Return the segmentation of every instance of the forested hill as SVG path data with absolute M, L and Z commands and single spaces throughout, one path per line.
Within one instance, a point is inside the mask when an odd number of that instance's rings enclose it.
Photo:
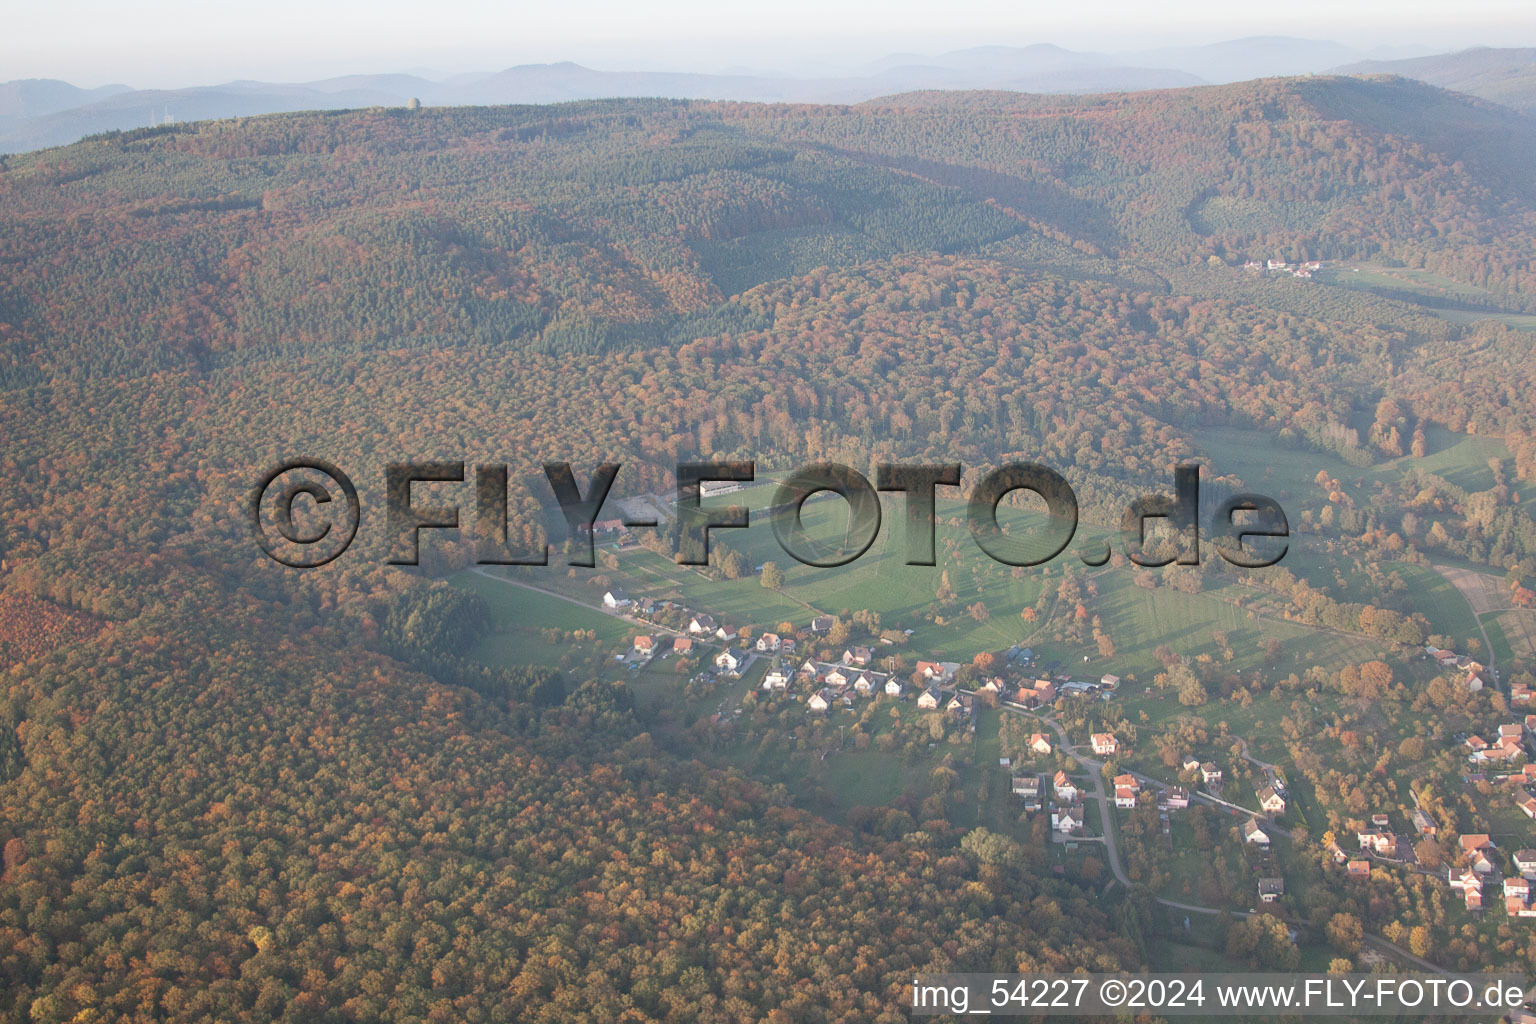
M 435 458 L 506 462 L 521 481 L 545 458 L 622 462 L 633 486 L 662 489 L 681 458 L 752 458 L 766 469 L 809 462 L 1046 460 L 1069 474 L 1092 520 L 1166 480 L 1201 426 L 1227 425 L 1366 465 L 1417 456 L 1436 432 L 1501 438 L 1509 453 L 1485 490 L 1408 467 L 1357 511 L 1323 488 L 1317 529 L 1364 552 L 1434 543 L 1461 561 L 1536 566 L 1536 530 L 1516 488 L 1536 475 L 1536 366 L 1520 312 L 1534 308 L 1530 122 L 1515 114 L 1402 80 L 1306 79 L 1097 99 L 901 97 L 860 108 L 645 101 L 280 115 L 113 134 L 0 163 L 0 770 L 0 1018 L 37 1020 L 891 1022 L 915 970 L 1132 969 L 1148 964 L 1148 894 L 1105 885 L 1095 858 L 1072 876 L 1048 871 L 1049 828 L 1031 845 L 949 812 L 976 802 L 935 769 L 931 796 L 830 822 L 738 770 L 701 765 L 648 733 L 622 684 L 466 659 L 489 616 L 464 590 L 383 565 L 383 464 Z M 355 547 L 323 570 L 289 572 L 259 553 L 244 516 L 252 486 L 275 462 L 303 454 L 333 459 L 358 481 L 367 513 Z M 1244 262 L 1372 259 L 1440 283 L 1433 303 L 1336 279 L 1258 274 Z M 512 511 L 515 539 L 533 540 L 539 513 L 523 490 Z M 467 548 L 432 538 L 425 570 L 465 564 Z M 1299 583 L 1313 607 L 1344 605 Z
M 981 94 L 904 97 L 856 108 L 627 101 L 532 107 L 291 114 L 118 133 L 5 161 L 1 179 L 0 381 L 204 363 L 237 350 L 461 337 L 571 350 L 629 341 L 673 343 L 742 324 L 723 300 L 770 279 L 909 252 L 975 253 L 1003 247 L 1030 261 L 1112 273 L 1155 287 L 1161 264 L 1382 257 L 1424 267 L 1490 293 L 1488 301 L 1519 310 L 1530 307 L 1535 128 L 1521 115 L 1406 80 L 1300 79 L 1087 99 Z

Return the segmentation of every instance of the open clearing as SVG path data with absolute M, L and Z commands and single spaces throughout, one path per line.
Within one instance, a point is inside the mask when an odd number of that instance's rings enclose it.
M 1461 592 L 1478 616 L 1507 610 L 1511 607 L 1503 580 L 1493 576 L 1454 566 L 1436 565 L 1435 569 Z

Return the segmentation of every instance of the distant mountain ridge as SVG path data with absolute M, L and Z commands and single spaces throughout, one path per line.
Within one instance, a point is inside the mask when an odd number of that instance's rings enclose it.
M 1343 74 L 1395 73 L 1530 111 L 1536 96 L 1536 50 L 1488 49 L 1393 61 L 1362 61 L 1363 54 L 1333 42 L 1282 37 L 1256 37 L 1200 46 L 1162 48 L 1112 54 L 1074 51 L 1050 44 L 974 47 L 934 55 L 892 54 L 844 77 L 799 78 L 761 73 L 735 74 L 597 70 L 570 62 L 514 66 L 498 72 L 462 74 L 438 81 L 411 74 L 357 74 L 301 83 L 236 82 L 192 88 L 137 90 L 115 85 L 87 91 L 52 79 L 0 83 L 0 152 L 18 152 L 68 143 L 91 134 L 161 123 L 309 110 L 401 106 L 414 98 L 429 106 L 533 104 L 630 97 L 811 103 L 857 103 L 891 95 L 936 90 L 983 90 L 1054 94 L 1090 94 L 1176 88 L 1268 77 L 1304 75 L 1336 68 Z
M 1435 85 L 1503 104 L 1529 113 L 1536 112 L 1536 48 L 1496 48 L 1480 47 L 1452 53 L 1400 60 L 1359 62 L 1338 68 L 1337 73 L 1354 75 L 1373 74 L 1390 74 L 1417 79 Z
M 68 143 L 93 133 L 142 127 L 168 120 L 185 121 L 306 110 L 405 105 L 412 97 L 432 106 L 534 104 L 608 98 L 643 97 L 771 102 L 855 103 L 883 95 L 920 89 L 1003 89 L 1016 91 L 1088 93 L 1134 91 L 1204 84 L 1202 79 L 1176 70 L 1128 67 L 1086 60 L 1070 65 L 1026 59 L 1011 62 L 996 60 L 972 69 L 934 64 L 900 65 L 861 77 L 806 78 L 666 72 L 600 71 L 570 62 L 518 66 L 494 73 L 457 76 L 442 82 L 402 74 L 356 75 L 305 83 L 234 82 L 221 85 L 169 90 L 123 90 L 92 98 L 82 89 L 80 103 L 58 105 L 45 113 L 0 117 L 0 152 L 16 152 Z
M 127 85 L 108 85 L 93 89 L 82 89 L 64 81 L 49 79 L 21 79 L 0 84 L 0 118 L 37 117 L 95 102 L 116 94 L 133 90 Z

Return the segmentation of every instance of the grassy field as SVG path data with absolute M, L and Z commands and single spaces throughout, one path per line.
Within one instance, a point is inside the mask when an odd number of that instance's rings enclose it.
M 1274 437 L 1263 432 L 1225 427 L 1202 428 L 1199 445 L 1216 472 L 1238 474 L 1246 484 L 1286 504 L 1286 499 L 1321 498 L 1315 479 L 1320 470 L 1339 480 L 1345 493 L 1360 499 L 1378 483 L 1393 482 L 1415 467 L 1431 472 L 1468 491 L 1487 490 L 1495 485 L 1488 458 L 1511 459 L 1511 454 L 1501 441 L 1494 438 L 1456 434 L 1434 426 L 1426 431 L 1427 452 L 1421 459 L 1408 456 L 1382 461 L 1367 467 L 1355 467 L 1332 453 L 1278 447 Z
M 600 649 L 606 650 L 620 646 L 635 632 L 627 623 L 594 609 L 588 609 L 472 572 L 462 572 L 452 578 L 453 584 L 478 593 L 488 604 L 497 630 L 485 636 L 469 654 L 476 659 L 492 665 L 529 665 L 554 666 L 571 650 L 567 646 L 548 644 L 539 634 L 544 629 L 596 631 Z
M 1426 270 L 1400 267 L 1393 267 L 1372 263 L 1351 263 L 1324 269 L 1316 274 L 1321 281 L 1343 287 L 1370 290 L 1387 290 L 1433 307 L 1446 301 L 1471 302 L 1491 297 L 1492 293 L 1469 283 L 1454 280 Z
M 1444 309 L 1436 309 L 1436 313 L 1447 321 L 1462 325 L 1486 321 L 1493 321 L 1518 330 L 1536 333 L 1536 315 L 1513 313 L 1489 313 L 1485 312 Z

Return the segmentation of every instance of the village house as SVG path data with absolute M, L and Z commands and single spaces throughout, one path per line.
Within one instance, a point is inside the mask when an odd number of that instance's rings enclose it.
M 819 616 L 811 619 L 809 627 L 811 632 L 819 634 L 827 632 L 831 630 L 834 623 L 833 617 L 827 616 Z
M 917 699 L 917 704 L 919 708 L 927 710 L 934 710 L 938 708 L 942 695 L 937 686 L 930 685 Z
M 1513 705 L 1525 705 L 1531 702 L 1533 692 L 1527 684 L 1523 683 L 1515 683 L 1511 685 L 1510 702 Z
M 1522 876 L 1531 879 L 1536 879 L 1536 850 L 1524 849 L 1514 853 L 1512 859 L 1516 869 Z
M 1397 851 L 1397 840 L 1395 835 L 1389 832 L 1369 831 L 1371 832 L 1358 832 L 1357 836 L 1361 850 L 1368 850 L 1382 857 L 1391 859 L 1396 857 Z
M 716 656 L 714 660 L 715 666 L 728 673 L 734 674 L 740 672 L 748 657 L 745 651 L 735 648 L 728 648 Z
M 868 647 L 856 646 L 843 651 L 842 660 L 845 665 L 864 667 L 868 665 L 872 659 L 872 652 Z
M 829 709 L 830 703 L 830 693 L 825 690 L 821 690 L 811 695 L 807 702 L 807 706 L 811 711 L 823 712 Z
M 1032 733 L 1029 739 L 1029 748 L 1031 752 L 1036 755 L 1048 755 L 1052 753 L 1053 747 L 1050 739 L 1045 733 Z
M 691 653 L 693 645 L 693 639 L 685 637 L 678 637 L 673 639 L 672 648 L 673 652 L 679 654 L 686 654 Z
M 1052 809 L 1052 827 L 1056 832 L 1069 835 L 1077 834 L 1083 829 L 1084 819 L 1083 811 L 1079 808 L 1074 806 Z
M 633 640 L 633 648 L 636 653 L 647 655 L 653 653 L 654 649 L 654 639 L 650 636 L 635 636 Z
M 849 676 L 844 672 L 842 667 L 838 666 L 833 668 L 822 676 L 822 680 L 828 685 L 840 689 L 845 688 L 849 681 Z
M 1219 784 L 1222 780 L 1222 770 L 1212 762 L 1204 762 L 1199 765 L 1202 781 L 1207 785 Z
M 688 627 L 688 632 L 698 636 L 707 636 L 715 633 L 718 627 L 714 619 L 709 614 L 699 614 L 691 618 Z
M 1447 870 L 1448 882 L 1451 889 L 1462 892 L 1466 908 L 1470 910 L 1482 910 L 1482 899 L 1485 879 L 1476 872 L 1464 869 L 1459 871 L 1452 868 Z
M 1489 849 L 1496 847 L 1488 834 L 1467 834 L 1460 837 L 1459 844 L 1462 853 L 1468 853 Z
M 1250 818 L 1243 827 L 1243 834 L 1244 842 L 1261 846 L 1267 848 L 1270 842 L 1269 838 L 1257 821 Z
M 1118 741 L 1112 733 L 1093 733 L 1090 738 L 1091 748 L 1096 755 L 1107 756 L 1115 754 L 1118 749 Z
M 1190 795 L 1188 790 L 1180 786 L 1170 786 L 1164 792 L 1160 803 L 1163 808 L 1171 810 L 1188 808 L 1190 801 Z
M 1259 806 L 1266 814 L 1275 815 L 1284 815 L 1286 808 L 1286 800 L 1270 786 L 1265 786 L 1258 791 Z
M 1492 874 L 1496 870 L 1490 855 L 1495 846 L 1487 834 L 1475 834 L 1462 836 L 1460 842 L 1461 851 L 1473 871 L 1482 875 Z
M 1521 798 L 1517 798 L 1516 803 L 1520 810 L 1529 818 L 1536 820 L 1536 797 L 1533 797 L 1528 794 L 1524 794 Z
M 1059 769 L 1053 780 L 1053 790 L 1057 799 L 1067 803 L 1073 803 L 1078 800 L 1080 792 L 1065 771 Z
M 1137 791 L 1133 788 L 1122 786 L 1115 786 L 1114 805 L 1120 809 L 1134 809 L 1137 799 Z
M 789 675 L 776 663 L 765 676 L 761 685 L 762 689 L 782 691 L 788 687 Z
M 1022 800 L 1027 811 L 1037 811 L 1040 807 L 1040 778 L 1035 775 L 1027 775 L 1012 777 L 1012 794 Z
M 1481 763 L 1502 763 L 1511 761 L 1524 756 L 1524 751 L 1518 742 L 1512 741 L 1504 738 L 1495 746 L 1491 746 L 1471 756 L 1471 760 Z
M 901 697 L 904 691 L 904 687 L 901 681 L 893 675 L 888 677 L 884 685 L 884 691 L 887 696 L 896 697 Z
M 1348 861 L 1346 869 L 1348 876 L 1358 878 L 1368 878 L 1370 874 L 1370 864 L 1369 860 L 1357 859 Z
M 860 673 L 853 681 L 853 688 L 855 692 L 861 695 L 867 696 L 874 690 L 876 685 L 875 681 L 869 673 Z
M 765 653 L 775 653 L 779 651 L 782 645 L 782 641 L 778 633 L 766 632 L 759 636 L 755 644 L 757 651 Z
M 1275 902 L 1284 894 L 1285 888 L 1283 878 L 1272 878 L 1259 878 L 1258 883 L 1258 893 L 1260 901 L 1267 904 Z
M 1415 828 L 1420 835 L 1427 838 L 1433 838 L 1437 832 L 1437 827 L 1431 818 L 1421 809 L 1416 809 L 1412 812 L 1411 819 Z
M 632 605 L 632 600 L 622 588 L 614 588 L 605 592 L 602 599 L 603 606 L 610 609 L 616 609 Z
M 1110 689 L 1114 689 L 1118 687 L 1121 681 L 1120 676 L 1107 673 L 1101 676 L 1100 685 Z

